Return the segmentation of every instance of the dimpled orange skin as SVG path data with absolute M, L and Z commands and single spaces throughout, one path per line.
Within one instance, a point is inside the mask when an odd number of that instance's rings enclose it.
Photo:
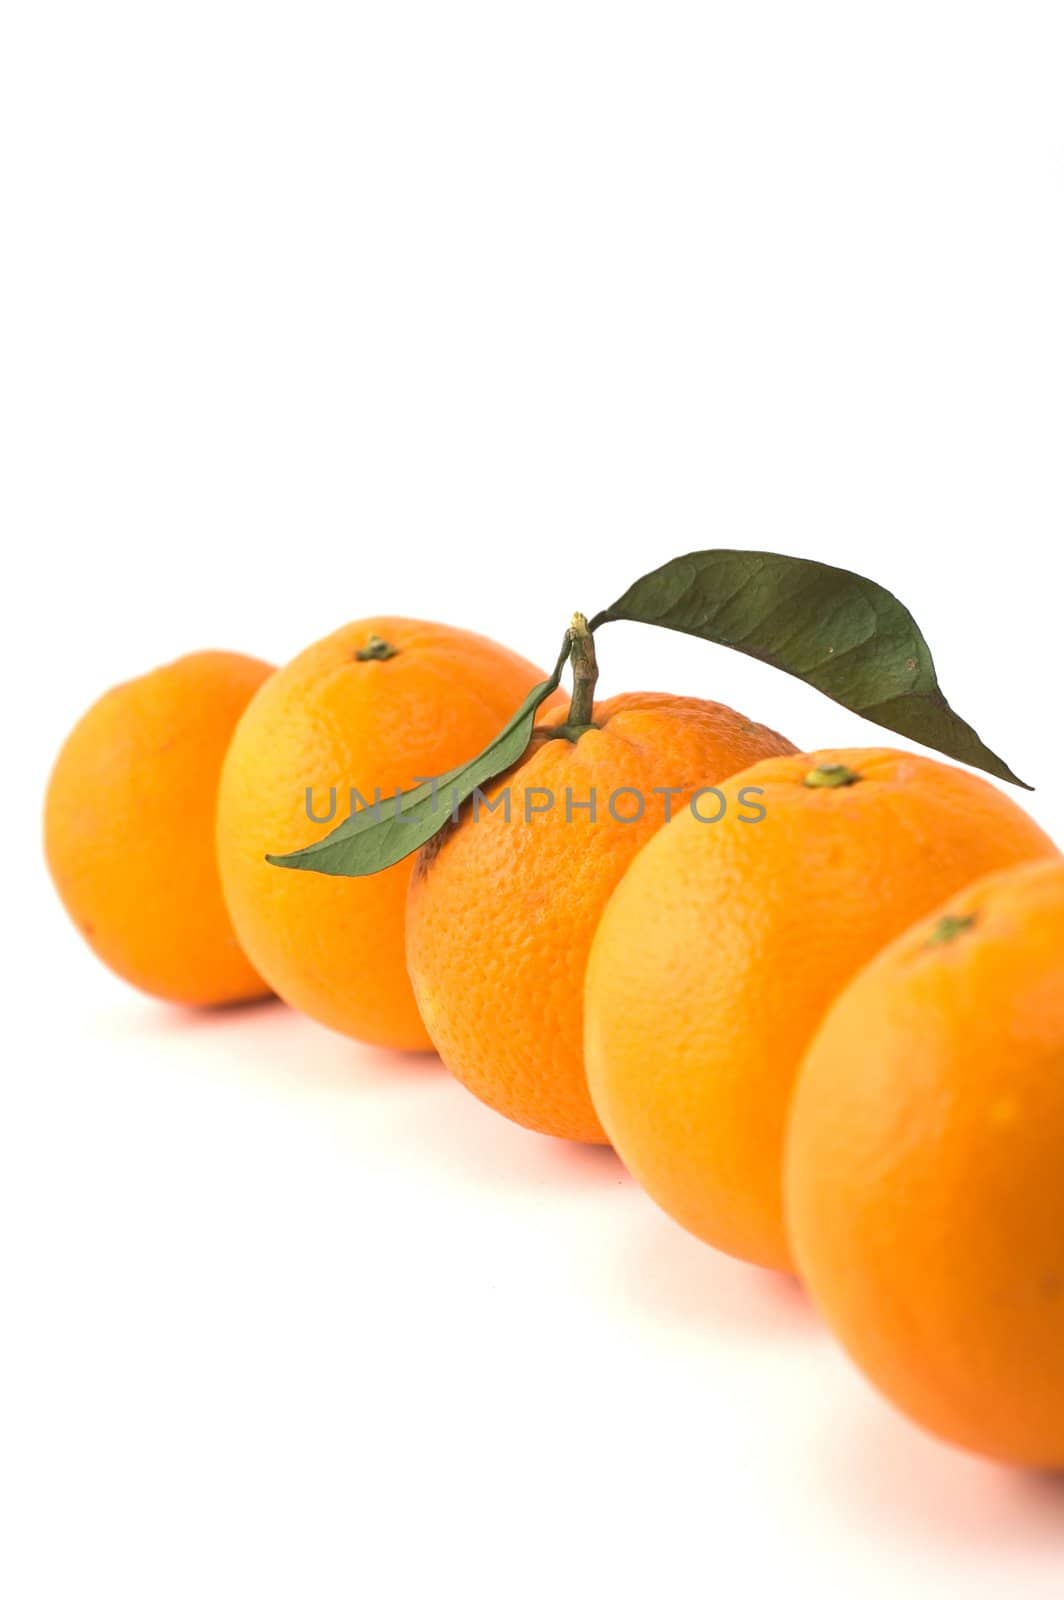
M 227 905 L 244 946 L 277 993 L 290 1004 L 329 1027 L 364 1042 L 406 1050 L 431 1049 L 405 970 L 403 923 L 412 857 L 376 875 L 353 880 L 267 864 L 265 854 L 294 851 L 330 833 L 349 812 L 351 786 L 371 805 L 378 787 L 385 800 L 419 780 L 441 774 L 474 756 L 494 737 L 545 672 L 487 638 L 437 623 L 378 616 L 348 624 L 305 650 L 267 683 L 240 721 L 225 765 L 219 796 L 217 847 Z M 388 659 L 357 659 L 375 636 L 395 651 Z M 327 817 L 332 787 L 337 793 L 333 820 L 316 822 L 307 816 L 307 789 L 315 816 Z
M 489 804 L 509 788 L 512 820 L 507 824 L 502 809 L 471 816 L 424 848 L 411 886 L 407 922 L 407 959 L 423 1018 L 444 1063 L 467 1088 L 502 1114 L 534 1130 L 578 1141 L 607 1142 L 587 1090 L 582 1051 L 582 995 L 588 949 L 604 904 L 635 854 L 665 820 L 666 797 L 652 793 L 656 786 L 682 790 L 671 802 L 677 808 L 691 791 L 716 782 L 764 753 L 793 749 L 787 740 L 720 704 L 650 692 L 621 695 L 595 705 L 592 728 L 574 742 L 547 734 L 566 720 L 564 708 L 547 713 L 522 764 L 487 790 Z M 625 823 L 610 819 L 610 794 L 626 786 L 646 798 L 642 819 Z M 544 790 L 556 797 L 552 809 L 525 822 L 526 793 Z M 629 793 L 614 801 L 619 816 L 634 814 L 638 799 Z M 580 807 L 596 790 L 596 822 Z M 566 791 L 572 792 L 571 821 L 566 821 Z
M 975 885 L 893 943 L 846 988 L 815 1037 L 802 1069 L 789 1133 L 786 1184 L 789 1223 L 800 1270 L 829 1323 L 869 1378 L 914 1421 L 956 1445 L 1003 1460 L 1038 1467 L 1064 1468 L 1064 864 L 1059 859 L 995 875 Z
M 895 935 L 961 886 L 988 871 L 1054 853 L 1053 844 L 1026 813 L 992 785 L 971 773 L 899 751 L 858 749 L 805 754 L 762 762 L 721 786 L 729 804 L 721 822 L 702 825 L 683 812 L 639 855 L 606 909 L 591 952 L 586 993 L 586 1050 L 591 1094 L 605 1129 L 632 1174 L 661 1206 L 694 1234 L 729 1253 L 769 1267 L 793 1269 L 782 1215 L 781 1168 L 785 1120 L 799 1061 L 829 1003 L 857 969 Z M 850 767 L 859 780 L 841 787 L 807 788 L 805 778 L 819 766 Z M 746 787 L 762 788 L 763 821 L 745 823 L 736 796 Z
M 218 781 L 224 755 L 239 715 L 273 668 L 260 660 L 229 652 L 207 651 L 188 655 L 109 691 L 84 715 L 63 745 L 50 779 L 45 804 L 45 851 L 50 872 L 69 915 L 99 958 L 117 974 L 146 993 L 175 1002 L 205 1006 L 252 998 L 269 992 L 240 947 L 223 902 L 214 849 L 214 816 Z

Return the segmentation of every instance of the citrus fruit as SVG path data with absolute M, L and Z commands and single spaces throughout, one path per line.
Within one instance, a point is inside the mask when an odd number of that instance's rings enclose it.
M 1055 847 L 1029 816 L 985 779 L 927 758 L 883 749 L 828 751 L 764 761 L 721 786 L 728 803 L 719 822 L 704 825 L 683 811 L 639 854 L 605 910 L 590 958 L 586 995 L 586 1048 L 591 1095 L 606 1132 L 638 1181 L 670 1214 L 699 1237 L 739 1257 L 784 1270 L 791 1266 L 781 1204 L 781 1161 L 786 1114 L 799 1061 L 826 1007 L 853 973 L 897 933 L 964 884 L 988 871 L 1052 853 Z M 763 818 L 750 823 L 734 802 L 740 789 L 759 789 Z
M 431 1047 L 406 975 L 403 944 L 405 897 L 412 859 L 373 876 L 355 879 L 291 870 L 266 863 L 265 855 L 299 849 L 325 836 L 347 816 L 351 803 L 387 802 L 419 779 L 437 776 L 478 754 L 546 673 L 487 638 L 436 623 L 380 616 L 349 624 L 314 644 L 274 675 L 248 707 L 236 731 L 223 771 L 218 808 L 218 853 L 226 901 L 241 942 L 276 992 L 290 1004 L 335 1030 L 366 1042 L 413 1050 Z
M 583 983 L 588 951 L 604 904 L 634 856 L 673 811 L 688 803 L 692 794 L 768 753 L 792 749 L 787 740 L 720 704 L 648 692 L 603 700 L 577 722 L 560 707 L 546 713 L 521 764 L 488 788 L 482 808 L 471 803 L 461 821 L 424 846 L 412 883 L 408 905 L 407 950 L 411 977 L 428 1033 L 450 1071 L 487 1104 L 530 1129 L 575 1140 L 606 1142 L 587 1091 L 582 1048 Z
M 45 805 L 45 850 L 49 869 L 69 915 L 95 953 L 116 973 L 147 993 L 172 1001 L 204 1005 L 246 999 L 268 991 L 239 945 L 223 902 L 214 849 L 214 816 L 219 775 L 228 742 L 242 710 L 273 669 L 264 662 L 235 653 L 207 651 L 191 654 L 110 690 L 81 718 L 62 747 L 49 782 Z
M 786 1189 L 789 1225 L 798 1265 L 829 1323 L 870 1379 L 911 1418 L 945 1440 L 987 1455 L 1039 1467 L 1064 1467 L 1064 862 L 1057 859 L 993 875 L 969 888 L 891 944 L 844 989 L 817 1032 L 801 1070 L 787 1144 Z

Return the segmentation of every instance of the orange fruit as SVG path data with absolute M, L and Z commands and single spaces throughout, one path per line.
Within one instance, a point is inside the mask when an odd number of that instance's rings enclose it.
M 324 837 L 348 815 L 352 788 L 370 805 L 378 789 L 384 802 L 421 779 L 442 774 L 478 754 L 546 673 L 487 638 L 436 623 L 380 616 L 348 624 L 302 652 L 264 685 L 241 719 L 226 760 L 219 793 L 218 851 L 226 902 L 236 930 L 253 961 L 282 999 L 325 1025 L 364 1042 L 416 1051 L 431 1047 L 405 972 L 403 921 L 412 858 L 374 876 L 350 879 L 267 864 L 266 853 L 288 853 Z
M 781 1161 L 788 1104 L 801 1056 L 830 1002 L 855 971 L 895 935 L 962 885 L 987 871 L 1053 853 L 1054 846 L 1028 815 L 991 784 L 967 771 L 893 750 L 843 750 L 766 760 L 721 786 L 728 804 L 720 822 L 705 826 L 682 812 L 638 856 L 605 910 L 592 950 L 586 990 L 586 1049 L 591 1096 L 607 1133 L 637 1180 L 663 1208 L 697 1236 L 737 1256 L 774 1268 L 792 1267 L 782 1214 Z M 762 820 L 746 823 L 735 799 L 743 788 L 761 789 Z
M 219 775 L 232 730 L 250 698 L 273 669 L 264 662 L 235 653 L 207 651 L 191 654 L 110 690 L 81 718 L 62 747 L 49 782 L 45 805 L 45 851 L 50 872 L 71 919 L 103 963 L 136 987 L 169 1001 L 206 1005 L 257 997 L 268 991 L 240 947 L 223 903 L 214 847 L 214 816 Z
M 762 755 L 793 748 L 785 739 L 723 706 L 696 699 L 646 693 L 621 695 L 595 705 L 591 727 L 575 739 L 552 735 L 567 719 L 562 707 L 546 714 L 523 761 L 486 790 L 486 806 L 429 842 L 420 855 L 408 902 L 407 949 L 411 978 L 428 1032 L 448 1069 L 487 1104 L 526 1127 L 574 1140 L 606 1142 L 587 1091 L 582 1048 L 583 983 L 588 952 L 603 906 L 630 861 L 665 820 L 668 806 L 681 807 L 693 791 L 712 784 Z M 509 794 L 510 819 L 502 808 Z
M 844 989 L 816 1034 L 802 1068 L 788 1137 L 786 1183 L 789 1226 L 799 1267 L 831 1326 L 869 1378 L 911 1418 L 945 1440 L 990 1456 L 1038 1467 L 1064 1468 L 1064 862 L 1056 859 L 994 875 L 975 884 L 893 942 Z

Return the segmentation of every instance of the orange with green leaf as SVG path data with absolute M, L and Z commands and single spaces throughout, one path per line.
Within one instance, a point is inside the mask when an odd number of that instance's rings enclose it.
M 737 1256 L 806 1275 L 827 1317 L 863 1368 L 906 1412 L 947 1439 L 1009 1460 L 1064 1465 L 1061 1139 L 1064 1115 L 1057 1070 L 1064 1055 L 1064 869 L 1054 845 L 1023 810 L 984 777 L 924 756 L 880 748 L 796 753 L 787 738 L 714 701 L 643 691 L 595 701 L 601 629 L 623 619 L 694 635 L 788 672 L 868 721 L 999 780 L 1021 782 L 945 700 L 925 638 L 903 603 L 870 579 L 816 562 L 767 553 L 710 549 L 667 562 L 590 620 L 575 614 L 549 677 L 495 643 L 439 625 L 382 617 L 340 629 L 281 670 L 216 652 L 191 658 L 108 695 L 70 736 L 50 785 L 46 823 L 49 863 L 70 913 L 108 964 L 155 994 L 206 1003 L 274 990 L 313 1017 L 356 1038 L 409 1050 L 434 1045 L 454 1075 L 488 1105 L 529 1128 L 569 1139 L 612 1143 L 651 1196 L 694 1234 Z M 334 827 L 329 795 L 358 799 Z M 993 869 L 1015 869 L 947 901 Z
M 423 848 L 410 887 L 407 914 L 407 961 L 422 1017 L 437 1050 L 455 1076 L 494 1109 L 537 1131 L 576 1140 L 604 1142 L 606 1137 L 589 1096 L 583 1060 L 583 987 L 589 949 L 607 900 L 640 850 L 672 810 L 688 803 L 693 795 L 764 756 L 794 749 L 786 739 L 721 705 L 662 694 L 623 694 L 598 703 L 544 716 L 519 764 L 471 801 L 477 820 L 446 828 Z M 574 629 L 574 649 L 585 649 L 589 638 Z M 577 666 L 577 694 L 587 683 Z

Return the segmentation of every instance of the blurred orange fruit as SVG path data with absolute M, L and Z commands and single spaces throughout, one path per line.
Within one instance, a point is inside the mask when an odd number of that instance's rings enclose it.
M 720 704 L 662 694 L 623 694 L 595 705 L 587 730 L 560 736 L 567 712 L 560 706 L 545 715 L 521 764 L 487 788 L 484 806 L 425 845 L 410 888 L 407 927 L 408 965 L 425 1025 L 445 1064 L 475 1095 L 514 1121 L 544 1133 L 591 1142 L 606 1142 L 586 1086 L 582 1038 L 583 988 L 588 951 L 605 903 L 634 856 L 665 820 L 669 806 L 681 808 L 692 794 L 766 754 L 793 749 L 787 740 Z
M 942 1438 L 982 1454 L 1039 1467 L 1064 1468 L 1064 863 L 1058 859 L 994 875 L 971 887 L 892 943 L 843 990 L 812 1042 L 801 1072 L 789 1131 L 786 1188 L 790 1230 L 800 1271 L 834 1331 L 873 1382 L 911 1418 Z
M 591 953 L 586 990 L 586 1050 L 591 1095 L 607 1134 L 634 1175 L 663 1208 L 699 1237 L 739 1257 L 784 1270 L 792 1266 L 782 1213 L 781 1166 L 786 1117 L 799 1061 L 828 1005 L 852 975 L 892 937 L 964 884 L 988 871 L 1055 853 L 1052 843 L 1030 817 L 1005 795 L 975 774 L 900 751 L 858 749 L 789 756 L 761 762 L 721 786 L 728 803 L 720 821 L 707 826 L 683 811 L 640 852 L 605 910 Z M 749 824 L 736 802 L 740 789 L 762 790 L 763 820 Z
M 325 1025 L 365 1042 L 411 1050 L 431 1048 L 406 973 L 403 930 L 406 890 L 413 864 L 410 858 L 374 876 L 355 879 L 281 868 L 266 862 L 265 854 L 295 851 L 325 836 L 347 816 L 352 788 L 371 805 L 378 790 L 384 802 L 419 779 L 440 775 L 479 753 L 546 673 L 487 638 L 436 623 L 382 616 L 348 624 L 304 651 L 266 683 L 241 718 L 225 764 L 218 800 L 218 851 L 226 902 L 236 930 L 253 961 L 282 999 Z
M 49 869 L 68 913 L 93 950 L 113 971 L 147 993 L 172 1001 L 204 1006 L 266 994 L 267 988 L 240 947 L 223 903 L 214 847 L 214 819 L 218 782 L 225 751 L 242 710 L 273 669 L 262 661 L 221 650 L 192 653 L 109 691 L 82 717 L 62 747 L 48 785 L 45 807 L 45 848 Z

